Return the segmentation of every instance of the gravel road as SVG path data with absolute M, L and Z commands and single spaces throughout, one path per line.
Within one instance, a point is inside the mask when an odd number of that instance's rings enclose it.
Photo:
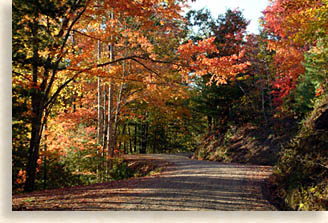
M 156 176 L 130 179 L 106 184 L 99 184 L 95 186 L 77 188 L 57 194 L 47 195 L 43 200 L 41 195 L 35 194 L 35 199 L 34 206 L 29 206 L 33 210 L 117 210 L 164 211 L 184 211 L 213 210 L 236 211 L 267 210 L 266 211 L 277 210 L 262 196 L 261 184 L 271 173 L 271 167 L 249 165 L 233 164 L 225 164 L 216 162 L 192 160 L 183 155 L 147 154 L 149 155 L 136 155 L 135 158 L 164 160 L 175 165 L 169 165 L 162 174 Z M 13 199 L 13 203 L 17 202 L 25 197 L 18 197 Z

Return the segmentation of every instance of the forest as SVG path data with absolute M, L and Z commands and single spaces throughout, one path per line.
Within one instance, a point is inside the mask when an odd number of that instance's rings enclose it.
M 274 171 L 267 182 L 272 197 L 280 206 L 282 210 L 328 210 L 328 0 L 271 0 L 263 13 L 258 35 L 246 32 L 249 23 L 240 9 L 229 9 L 215 19 L 208 9 L 192 10 L 188 7 L 196 0 L 38 0 L 34 1 L 12 0 L 12 192 L 16 194 L 108 182 L 137 176 L 136 170 L 132 170 L 124 156 L 131 154 L 161 154 L 189 153 L 192 159 L 231 163 L 254 164 L 272 166 Z

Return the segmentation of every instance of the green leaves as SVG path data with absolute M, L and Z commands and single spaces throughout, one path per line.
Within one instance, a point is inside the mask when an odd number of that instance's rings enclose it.
M 317 129 L 315 124 L 325 112 L 327 112 L 328 97 L 326 95 L 314 104 L 314 109 L 304 122 L 302 128 L 294 139 L 285 146 L 279 164 L 275 167 L 274 176 L 274 182 L 277 186 L 281 198 L 286 200 L 286 201 L 291 208 L 295 210 L 327 210 L 328 207 L 326 201 L 328 198 L 327 184 L 328 170 L 326 166 L 328 163 L 328 157 L 327 148 L 328 136 L 324 130 Z

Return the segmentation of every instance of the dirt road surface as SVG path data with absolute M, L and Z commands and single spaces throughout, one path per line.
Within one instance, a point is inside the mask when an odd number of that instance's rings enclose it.
M 92 185 L 85 187 L 74 187 L 69 189 L 53 190 L 41 192 L 37 192 L 27 195 L 17 195 L 13 196 L 13 210 L 105 210 L 160 211 L 187 211 L 210 210 L 239 211 L 267 210 L 265 211 L 277 210 L 262 195 L 261 185 L 265 179 L 271 174 L 271 167 L 235 164 L 225 164 L 216 162 L 192 160 L 183 155 L 149 154 L 147 155 L 137 155 L 133 158 L 140 159 L 153 159 L 170 163 L 161 174 L 154 176 L 130 179 L 109 183 Z

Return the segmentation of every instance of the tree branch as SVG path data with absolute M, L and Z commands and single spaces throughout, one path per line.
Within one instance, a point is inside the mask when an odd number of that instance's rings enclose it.
M 68 38 L 73 27 L 80 18 L 85 11 L 87 7 L 90 2 L 91 1 L 88 1 L 82 10 L 76 17 L 72 22 L 67 30 L 66 35 L 65 35 L 63 43 L 61 47 L 61 50 L 63 50 L 63 49 L 66 44 Z
M 154 63 L 159 63 L 168 64 L 172 64 L 177 66 L 181 66 L 181 64 L 178 64 L 171 61 L 167 61 L 157 60 L 152 59 L 146 56 L 134 56 L 139 59 L 148 60 Z
M 59 87 L 58 88 L 56 91 L 45 104 L 44 108 L 45 106 L 45 108 L 51 104 L 56 98 L 62 89 L 65 87 L 72 81 L 81 73 L 83 72 L 78 72 L 78 73 L 73 76 L 73 77 L 69 79 L 65 82 Z
M 149 71 L 155 74 L 159 77 L 161 77 L 160 74 L 148 67 L 146 65 L 134 58 L 131 59 L 141 65 Z
M 91 66 L 87 68 L 81 70 L 73 69 L 68 69 L 66 70 L 77 71 L 77 72 L 73 77 L 69 79 L 60 86 L 57 90 L 51 97 L 45 105 L 46 108 L 50 103 L 52 103 L 63 88 L 65 87 L 72 81 L 80 74 L 84 72 L 86 72 L 92 70 L 92 69 L 102 67 L 113 64 L 123 61 L 128 60 L 132 60 L 138 63 L 148 70 L 160 77 L 159 73 L 158 73 L 155 71 L 154 71 L 141 62 L 136 59 L 136 58 L 140 58 L 147 59 L 140 56 L 136 56 L 135 55 L 131 56 L 120 58 L 116 60 L 110 61 L 100 64 L 94 65 L 96 66 Z M 165 85 L 169 84 L 167 83 L 158 83 L 152 82 L 148 84 Z M 171 62 L 160 61 L 156 61 L 149 58 L 149 60 L 153 61 L 154 62 L 169 63 Z M 135 80 L 131 80 L 127 79 L 127 81 L 135 81 L 140 82 L 142 81 Z M 178 83 L 176 84 L 180 84 L 182 83 Z
M 73 27 L 80 18 L 85 11 L 90 1 L 88 1 L 82 10 L 76 17 L 72 22 L 67 30 L 64 40 L 61 47 L 61 50 L 62 52 L 66 44 L 71 31 Z M 49 83 L 45 92 L 45 97 L 46 99 L 50 92 L 50 90 L 51 88 L 55 79 L 55 77 L 57 73 L 59 64 L 64 54 L 62 54 L 56 61 L 53 70 Z M 46 104 L 46 108 L 49 104 L 54 99 L 51 97 Z M 68 83 L 72 81 L 73 79 L 66 84 L 59 87 L 58 89 L 59 89 L 63 86 L 64 88 Z M 60 89 L 58 93 L 58 95 L 60 91 L 61 91 Z M 64 29 L 64 27 L 61 28 Z

